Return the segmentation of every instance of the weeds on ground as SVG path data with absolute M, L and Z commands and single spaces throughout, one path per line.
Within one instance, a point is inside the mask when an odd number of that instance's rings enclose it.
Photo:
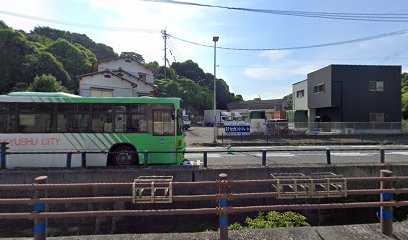
M 291 211 L 280 213 L 275 211 L 271 211 L 266 213 L 267 214 L 261 212 L 254 218 L 246 218 L 244 226 L 239 223 L 235 223 L 231 224 L 228 228 L 230 230 L 259 229 L 267 228 L 286 227 L 296 227 L 311 226 L 308 222 L 306 217 L 300 214 Z

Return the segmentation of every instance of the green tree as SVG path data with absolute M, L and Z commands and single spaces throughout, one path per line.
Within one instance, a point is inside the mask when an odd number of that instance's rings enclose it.
M 147 64 L 147 67 L 151 69 L 153 72 L 154 78 L 157 79 L 163 79 L 167 78 L 175 80 L 177 77 L 177 73 L 174 69 L 162 66 L 159 66 L 158 62 L 156 61 L 155 61 Z M 164 71 L 166 68 L 166 77 Z
M 38 52 L 36 48 L 32 43 L 28 42 L 23 34 L 15 31 L 11 29 L 0 29 L 0 93 L 7 93 L 13 88 L 15 84 L 22 83 L 28 84 L 33 80 L 24 76 L 23 67 L 26 63 L 25 55 L 29 54 L 34 54 Z
M 63 38 L 73 44 L 77 43 L 83 46 L 91 51 L 95 55 L 98 60 L 102 60 L 110 58 L 114 58 L 118 56 L 113 50 L 113 48 L 104 44 L 95 42 L 86 35 L 84 34 L 73 33 L 66 31 L 59 30 L 48 27 L 36 27 L 31 33 L 39 34 L 40 35 L 45 36 L 55 41 L 59 38 Z
M 190 79 L 185 78 L 175 80 L 165 79 L 156 80 L 155 83 L 158 87 L 156 94 L 157 96 L 168 97 L 179 97 L 183 99 L 183 107 L 187 109 L 192 112 L 201 112 L 205 109 L 209 109 L 212 105 L 213 97 L 212 93 L 206 88 L 200 86 Z
M 0 29 L 10 29 L 1 19 L 0 21 Z
M 187 61 L 181 63 L 177 62 L 173 62 L 170 67 L 175 70 L 180 78 L 184 77 L 190 79 L 199 84 L 203 86 L 201 83 L 205 81 L 206 79 L 204 71 L 199 67 L 197 63 L 196 63 L 191 60 L 187 60 Z
M 286 101 L 288 105 L 288 110 L 292 110 L 293 108 L 293 94 L 291 94 L 293 93 L 289 94 L 283 97 L 283 100 L 287 100 Z
M 75 85 L 67 72 L 64 68 L 62 64 L 50 53 L 46 52 L 38 52 L 40 53 L 26 55 L 23 68 L 24 76 L 28 79 L 29 84 L 33 80 L 36 75 L 40 76 L 44 74 L 48 74 L 52 75 L 56 77 L 57 81 L 62 82 L 63 85 L 69 89 L 74 92 L 75 90 Z
M 65 69 L 70 75 L 71 79 L 75 79 L 76 76 L 90 72 L 92 65 L 93 61 L 97 59 L 92 53 L 82 46 L 69 43 L 67 40 L 60 38 L 51 44 L 46 50 L 54 55 L 63 65 Z M 74 89 L 77 85 L 73 82 L 69 83 L 71 84 L 65 85 L 70 89 Z
M 120 57 L 129 57 L 133 58 L 139 62 L 140 63 L 145 63 L 145 61 L 142 55 L 134 52 L 122 52 L 120 55 Z
M 404 119 L 408 119 L 408 73 L 405 73 L 405 72 L 401 74 L 401 106 L 402 118 Z
M 235 95 L 234 93 L 231 93 L 231 101 L 234 102 L 244 101 L 242 95 L 238 94 L 239 95 Z
M 27 90 L 29 91 L 38 92 L 69 92 L 65 87 L 61 86 L 60 81 L 59 83 L 53 75 L 48 75 L 44 74 L 40 76 L 35 76 L 34 81 L 30 85 Z
M 47 47 L 53 43 L 53 40 L 45 36 L 37 34 L 28 34 L 27 36 L 27 40 L 31 42 L 37 46 L 38 48 L 42 48 Z

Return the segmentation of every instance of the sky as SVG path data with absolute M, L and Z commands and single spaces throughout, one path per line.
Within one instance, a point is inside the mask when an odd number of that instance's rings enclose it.
M 164 42 L 161 31 L 165 29 L 167 33 L 175 37 L 210 46 L 204 47 L 185 42 L 169 37 L 167 57 L 170 62 L 181 62 L 190 59 L 197 63 L 205 72 L 214 73 L 214 61 L 213 36 L 219 36 L 218 47 L 264 49 L 292 47 L 342 41 L 408 29 L 408 23 L 386 22 L 373 22 L 297 17 L 194 6 L 179 5 L 159 2 L 150 2 L 138 0 L 66 0 L 62 1 L 50 0 L 0 0 L 0 19 L 13 28 L 29 32 L 36 26 L 47 26 L 63 30 L 85 34 L 95 41 L 110 45 L 116 53 L 131 51 L 144 55 L 146 62 L 157 61 L 160 65 L 164 65 Z M 374 40 L 328 47 L 293 50 L 271 51 L 237 51 L 216 49 L 216 76 L 225 80 L 233 93 L 242 95 L 246 101 L 259 97 L 264 100 L 280 98 L 292 92 L 292 84 L 307 78 L 307 74 L 331 64 L 398 65 L 402 66 L 403 71 L 408 70 L 408 33 Z M 408 13 L 408 6 L 404 0 L 385 1 L 381 0 L 344 0 L 340 1 L 312 0 L 305 1 L 293 0 L 184 0 L 188 2 L 247 8 L 298 11 L 344 12 L 351 13 Z M 101 29 L 74 26 L 46 21 L 48 19 L 83 24 L 105 26 Z M 1 11 L 28 15 L 36 18 L 28 19 L 9 15 Z M 123 28 L 113 30 L 108 27 Z

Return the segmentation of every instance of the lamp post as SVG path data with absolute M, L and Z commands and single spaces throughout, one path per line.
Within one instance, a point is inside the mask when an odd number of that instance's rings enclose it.
M 213 124 L 214 134 L 213 143 L 217 143 L 216 138 L 217 133 L 216 128 L 217 128 L 216 115 L 216 44 L 219 39 L 219 36 L 213 36 L 214 46 L 214 95 L 213 93 L 214 97 L 213 106 L 214 120 Z

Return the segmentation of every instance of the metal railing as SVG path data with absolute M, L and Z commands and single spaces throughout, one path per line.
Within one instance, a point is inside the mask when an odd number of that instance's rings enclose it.
M 267 167 L 268 153 L 275 152 L 324 152 L 325 156 L 324 163 L 330 165 L 332 164 L 331 157 L 333 152 L 356 151 L 356 150 L 361 151 L 374 152 L 378 153 L 378 162 L 382 164 L 386 164 L 386 151 L 408 151 L 408 148 L 387 148 L 383 147 L 373 148 L 335 148 L 337 147 L 329 148 L 321 147 L 323 148 L 301 149 L 265 149 L 243 150 L 234 150 L 230 147 L 224 150 L 218 150 L 204 151 L 200 150 L 180 151 L 154 151 L 132 152 L 132 154 L 143 154 L 143 166 L 145 167 L 149 166 L 149 155 L 155 154 L 196 153 L 202 154 L 203 165 L 204 169 L 208 167 L 208 154 L 215 153 L 261 153 L 260 162 L 262 166 Z M 72 156 L 75 154 L 81 155 L 81 167 L 84 168 L 88 167 L 87 162 L 87 154 L 115 154 L 119 152 L 97 151 L 78 151 L 74 152 L 70 151 L 64 151 L 22 152 L 9 152 L 7 147 L 8 143 L 2 142 L 0 145 L 0 169 L 6 169 L 7 155 L 28 155 L 51 154 L 61 154 L 66 155 L 65 163 L 65 167 L 69 169 L 72 168 Z
M 380 177 L 359 177 L 347 178 L 325 173 L 313 174 L 309 177 L 271 175 L 271 179 L 251 180 L 229 180 L 227 174 L 221 172 L 217 180 L 197 182 L 173 182 L 169 176 L 165 182 L 163 177 L 151 177 L 145 176 L 142 181 L 135 181 L 131 183 L 86 183 L 64 184 L 48 184 L 46 176 L 37 177 L 34 184 L 0 184 L 0 191 L 33 191 L 32 198 L 0 198 L 0 205 L 33 205 L 33 212 L 14 213 L 14 212 L 0 213 L 0 220 L 30 219 L 34 222 L 34 233 L 35 239 L 45 239 L 47 235 L 46 219 L 71 218 L 82 218 L 136 216 L 162 216 L 216 214 L 219 216 L 219 224 L 220 240 L 228 240 L 228 216 L 235 213 L 271 211 L 328 209 L 369 208 L 380 208 L 379 213 L 381 224 L 381 232 L 391 237 L 392 231 L 393 207 L 408 206 L 408 201 L 396 201 L 393 194 L 408 194 L 408 188 L 396 188 L 393 183 L 408 182 L 408 176 L 393 176 L 393 172 L 386 170 L 380 170 Z M 168 198 L 170 204 L 174 202 L 190 202 L 214 200 L 217 204 L 213 207 L 201 208 L 158 209 L 136 210 L 74 211 L 59 211 L 47 212 L 47 205 L 54 204 L 77 204 L 98 203 L 131 202 L 140 204 L 147 203 L 159 203 L 163 201 L 153 201 L 164 197 Z M 278 205 L 242 206 L 232 206 L 230 202 L 239 199 L 282 198 L 302 199 L 338 197 L 342 198 L 358 195 L 379 195 L 380 201 L 313 204 L 299 204 L 299 203 Z M 127 196 L 114 196 L 62 197 L 47 197 L 47 190 L 69 190 L 72 189 L 127 189 L 131 192 L 139 192 L 140 193 Z M 157 189 L 186 189 L 191 190 L 204 187 L 212 190 L 213 194 L 199 195 L 172 195 L 169 191 L 159 194 L 152 190 Z M 236 193 L 232 187 L 239 187 L 270 186 L 273 191 L 266 192 Z M 349 183 L 380 182 L 380 189 L 350 189 Z M 145 192 L 143 201 L 139 201 L 142 193 Z M 152 201 L 145 200 L 150 197 Z

